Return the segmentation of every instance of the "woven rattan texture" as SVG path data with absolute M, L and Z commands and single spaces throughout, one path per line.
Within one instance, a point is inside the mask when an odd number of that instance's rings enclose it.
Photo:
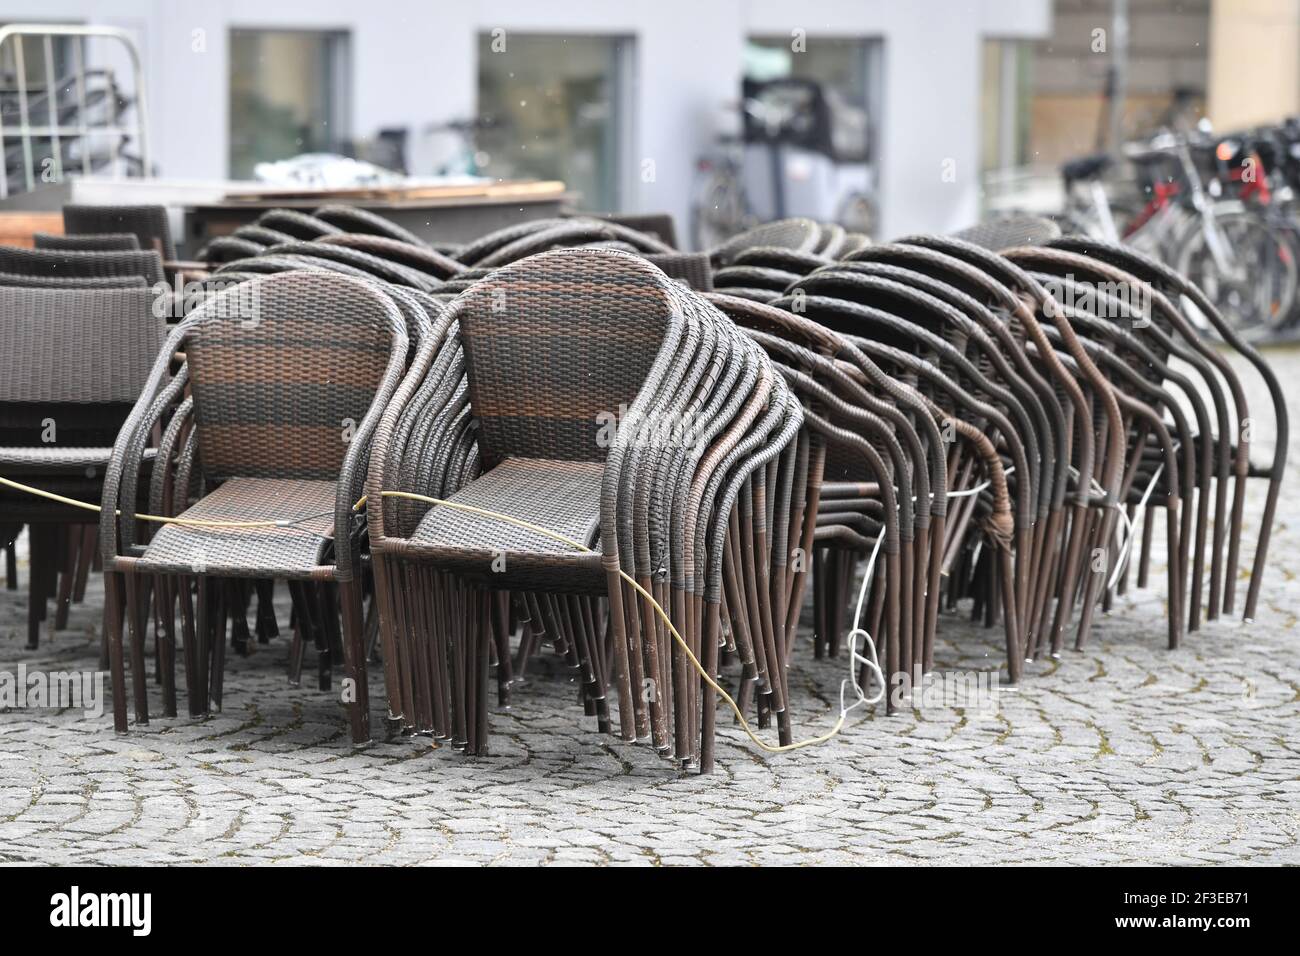
M 239 286 L 206 304 L 187 344 L 200 456 L 208 476 L 336 478 L 353 430 L 367 411 L 390 359 L 395 308 L 377 289 L 343 277 L 323 273 L 291 272 Z M 238 317 L 222 317 L 231 296 L 242 297 Z
M 672 280 L 643 260 L 627 254 L 575 250 L 567 254 L 540 257 L 517 269 L 508 266 L 466 292 L 461 332 L 469 363 L 471 402 L 480 425 L 480 447 L 488 466 L 509 457 L 602 461 L 606 451 L 597 441 L 604 416 L 615 415 L 636 396 L 658 351 L 675 306 Z
M 42 446 L 38 447 L 0 447 L 0 465 L 10 473 L 39 471 L 43 473 L 50 472 L 77 472 L 84 473 L 89 469 L 102 469 L 110 460 L 112 448 L 108 446 L 94 447 Z M 145 458 L 153 458 L 154 449 L 146 449 Z
M 138 237 L 131 233 L 112 233 L 84 235 L 60 235 L 37 232 L 33 237 L 35 249 L 74 251 L 132 251 L 140 249 Z
M 394 240 L 419 246 L 425 245 L 417 236 L 382 216 L 364 209 L 342 205 L 326 205 L 315 210 L 315 217 L 337 227 L 347 233 L 358 234 L 367 234 L 390 238 Z
M 0 246 L 0 272 L 55 277 L 98 277 L 141 276 L 151 285 L 164 280 L 161 256 L 156 251 L 52 251 Z
M 163 339 L 164 322 L 153 314 L 151 293 L 146 290 L 64 290 L 0 288 L 0 353 L 9 367 L 0 380 L 0 402 L 48 403 L 132 403 L 137 398 Z
M 510 458 L 451 496 L 449 501 L 511 515 L 550 530 L 592 547 L 599 520 L 599 498 L 603 468 L 602 463 Z M 574 549 L 549 537 L 502 521 L 445 507 L 434 507 L 428 512 L 412 536 L 415 542 L 494 551 L 552 554 L 574 554 Z
M 67 289 L 75 289 L 146 288 L 146 281 L 142 276 L 134 275 L 130 276 L 98 277 L 33 276 L 8 273 L 0 273 L 0 286 L 16 286 L 32 288 Z
M 1052 220 L 1035 216 L 1015 216 L 987 220 L 955 234 L 955 237 L 995 251 L 1026 245 L 1045 244 L 1061 236 L 1061 230 Z
M 335 482 L 326 480 L 266 480 L 244 478 L 227 481 L 188 510 L 181 517 L 213 521 L 260 521 L 306 519 L 293 527 L 248 529 L 208 528 L 177 525 L 164 525 L 153 538 L 136 569 L 166 573 L 201 573 L 220 576 L 308 577 L 322 562 L 334 531 Z
M 137 237 L 140 249 L 156 251 L 166 260 L 175 260 L 176 254 L 166 208 L 160 205 L 66 205 L 63 210 L 64 231 L 67 235 L 132 233 Z

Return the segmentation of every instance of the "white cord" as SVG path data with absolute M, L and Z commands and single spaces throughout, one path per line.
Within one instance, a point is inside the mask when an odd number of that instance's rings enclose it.
M 878 703 L 887 692 L 887 682 L 879 663 L 877 649 L 873 638 L 861 625 L 864 604 L 876 560 L 884 537 L 883 528 L 867 561 L 857 599 L 852 628 L 848 635 L 848 660 L 849 676 L 841 681 L 840 694 L 840 715 L 842 719 L 859 706 Z M 1130 558 L 1135 537 L 1134 526 L 1123 507 L 1115 503 L 1120 519 L 1123 523 L 1124 531 L 1119 548 L 1120 559 L 1107 586 L 1107 591 L 1115 586 Z M 867 697 L 857 680 L 857 669 L 859 665 L 867 667 L 879 683 L 879 689 L 873 696 Z M 1138 505 L 1139 510 L 1144 509 L 1153 492 L 1164 467 L 1163 462 L 1155 471 Z M 973 488 L 945 493 L 947 498 L 958 498 L 980 493 L 992 483 L 987 480 Z M 846 706 L 846 690 L 851 688 L 858 700 Z M 1097 494 L 1105 494 L 1105 489 L 1093 478 L 1090 483 Z M 863 641 L 864 649 L 869 656 L 864 656 L 857 651 L 858 639 Z M 1070 470 L 1077 479 L 1079 472 L 1071 466 Z M 1014 466 L 1005 471 L 1006 476 L 1014 472 Z M 977 542 L 977 550 L 983 543 Z
M 1105 590 L 1115 587 L 1130 558 L 1134 539 L 1134 527 L 1127 515 L 1126 510 L 1119 502 L 1114 502 L 1107 506 L 1116 508 L 1125 531 L 1120 548 L 1120 558 Z M 1164 467 L 1162 462 L 1153 474 L 1151 480 L 1144 493 L 1138 506 L 1139 509 L 1144 508 L 1154 490 Z M 1094 477 L 1090 482 L 1093 492 L 1104 496 L 1106 492 Z M 1068 471 L 1077 479 L 1080 473 L 1071 465 Z
M 887 689 L 887 683 L 878 659 L 876 646 L 870 634 L 860 626 L 865 599 L 877 556 L 884 538 L 882 530 L 868 559 L 859 592 L 854 617 L 853 626 L 848 636 L 849 677 L 841 681 L 840 694 L 840 712 L 842 718 L 862 704 L 874 704 L 883 699 Z M 880 685 L 877 693 L 868 699 L 858 682 L 856 668 L 860 664 L 868 668 L 875 676 Z M 845 706 L 846 686 L 851 686 L 857 699 L 853 704 Z M 868 658 L 857 652 L 857 644 L 859 637 L 863 640 Z
M 949 499 L 966 497 L 980 493 L 991 485 L 991 480 L 986 480 L 978 485 L 962 491 L 950 491 L 945 493 L 945 497 Z M 1015 466 L 1004 469 L 1004 477 L 1009 476 L 1015 472 Z M 928 496 L 932 499 L 935 497 L 935 493 L 930 492 Z M 917 496 L 912 496 L 913 503 L 917 500 Z
M 1120 554 L 1120 559 L 1110 580 L 1107 585 L 1107 590 L 1114 588 L 1129 562 L 1135 537 L 1135 528 L 1127 513 L 1126 509 L 1116 504 L 1119 516 L 1124 526 L 1125 533 L 1122 538 L 1122 542 L 1119 548 Z M 1162 462 L 1155 471 L 1137 507 L 1139 511 L 1144 509 L 1155 488 L 1164 467 Z
M 883 699 L 887 689 L 887 683 L 878 659 L 877 649 L 873 637 L 860 625 L 866 596 L 876 560 L 884 537 L 882 530 L 868 559 L 859 591 L 854 615 L 853 626 L 848 635 L 849 677 L 841 681 L 840 696 L 840 716 L 844 717 L 853 710 L 864 704 L 874 704 Z M 858 682 L 856 669 L 858 665 L 866 666 L 876 678 L 880 686 L 878 692 L 870 698 L 866 696 Z M 977 494 L 992 484 L 988 480 L 972 488 L 961 491 L 946 492 L 946 497 L 951 499 Z M 851 705 L 845 706 L 845 686 L 851 686 L 858 699 Z M 870 657 L 865 657 L 857 652 L 857 642 L 860 637 Z M 1005 470 L 1004 474 L 1009 475 L 1015 470 L 1013 466 Z

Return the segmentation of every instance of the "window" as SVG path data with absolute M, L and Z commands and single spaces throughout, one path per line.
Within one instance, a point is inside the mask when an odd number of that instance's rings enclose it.
M 252 178 L 256 163 L 286 159 L 306 152 L 342 152 L 348 147 L 350 68 L 348 57 L 348 35 L 342 32 L 233 29 L 230 38 L 230 176 L 239 179 Z
M 478 49 L 478 110 L 481 127 L 477 135 L 478 172 L 497 179 L 531 178 L 561 180 L 576 194 L 576 205 L 587 210 L 618 210 L 630 127 L 631 40 L 617 37 L 506 34 L 480 34 Z
M 982 169 L 985 173 L 1008 170 L 1025 165 L 1029 157 L 1029 130 L 1031 44 L 1022 41 L 990 39 L 983 42 L 981 99 Z

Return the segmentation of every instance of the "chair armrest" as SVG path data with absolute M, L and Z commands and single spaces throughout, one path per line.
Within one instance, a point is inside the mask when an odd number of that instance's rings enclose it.
M 352 533 L 358 514 L 354 507 L 362 492 L 371 453 L 371 438 L 396 389 L 405 376 L 409 340 L 403 322 L 394 322 L 394 328 L 400 347 L 393 350 L 387 367 L 365 414 L 353 433 L 342 463 L 336 487 L 335 516 L 335 564 L 338 581 L 351 581 L 360 555 Z M 400 318 L 397 306 L 392 304 L 394 314 Z
M 119 530 L 134 522 L 135 500 L 123 501 L 121 495 L 123 477 L 130 468 L 137 476 L 141 458 L 153 425 L 184 387 L 186 375 L 182 374 L 168 381 L 169 368 L 173 357 L 188 332 L 188 327 L 183 324 L 172 330 L 159 352 L 139 397 L 119 432 L 104 476 L 102 504 L 100 519 L 100 547 L 105 568 L 111 569 L 119 553 Z M 117 513 L 120 508 L 122 512 L 120 522 Z M 135 478 L 131 478 L 131 486 L 133 490 Z
M 363 485 L 367 500 L 367 525 L 372 547 L 385 537 L 383 490 L 391 490 L 392 471 L 400 466 L 405 450 L 400 446 L 409 430 L 400 429 L 402 418 L 423 386 L 437 356 L 448 342 L 450 332 L 459 314 L 460 306 L 455 303 L 445 309 L 427 336 L 422 341 L 405 376 L 394 391 L 375 426 L 372 438 L 368 466 Z
M 149 504 L 151 513 L 159 515 L 166 513 L 174 514 L 184 510 L 182 501 L 181 507 L 177 507 L 170 476 L 172 472 L 172 460 L 178 449 L 182 449 L 181 436 L 186 426 L 192 422 L 193 398 L 186 398 L 178 406 L 161 438 L 152 471 Z M 167 495 L 168 490 L 173 490 L 173 496 L 169 506 Z

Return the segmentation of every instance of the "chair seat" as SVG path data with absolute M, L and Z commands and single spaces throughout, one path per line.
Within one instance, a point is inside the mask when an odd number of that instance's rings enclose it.
M 434 506 L 422 519 L 410 539 L 417 553 L 426 549 L 465 572 L 482 572 L 503 586 L 555 586 L 587 589 L 604 582 L 599 553 L 587 555 L 553 538 L 504 521 L 447 507 Z M 597 551 L 603 463 L 537 459 L 508 459 L 452 495 L 448 501 L 508 515 L 549 530 Z
M 327 575 L 326 556 L 333 540 L 336 482 L 323 480 L 238 478 L 228 480 L 180 516 L 185 518 L 219 521 L 279 521 L 301 519 L 291 527 L 239 529 L 165 525 L 158 530 L 133 568 L 138 572 L 192 574 L 198 572 L 219 577 L 267 577 L 301 579 Z

